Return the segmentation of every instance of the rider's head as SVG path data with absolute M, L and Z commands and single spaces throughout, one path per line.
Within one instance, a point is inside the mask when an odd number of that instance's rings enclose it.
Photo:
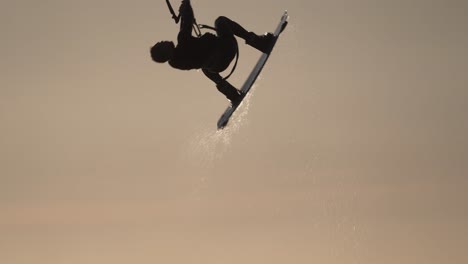
M 174 43 L 170 41 L 162 41 L 157 43 L 150 49 L 152 59 L 156 62 L 163 63 L 168 61 L 172 58 L 175 47 Z

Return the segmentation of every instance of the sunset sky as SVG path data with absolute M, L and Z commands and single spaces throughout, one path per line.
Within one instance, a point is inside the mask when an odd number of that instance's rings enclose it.
M 159 40 L 176 40 L 178 30 L 163 0 L 124 1 L 120 0 L 5 0 L 0 5 L 1 52 L 0 73 L 0 264 L 95 264 L 154 263 L 247 264 L 323 264 L 468 263 L 468 85 L 468 2 L 452 0 L 323 0 L 192 1 L 198 23 L 210 24 L 221 14 L 258 33 L 274 31 L 284 10 L 289 10 L 290 21 L 252 92 L 227 129 L 221 132 L 216 131 L 216 122 L 228 104 L 224 97 L 200 71 L 181 71 L 150 61 L 149 48 Z M 259 57 L 259 52 L 240 41 L 240 57 L 236 72 L 230 79 L 233 85 L 240 87 Z M 176 11 L 180 2 L 171 0 Z

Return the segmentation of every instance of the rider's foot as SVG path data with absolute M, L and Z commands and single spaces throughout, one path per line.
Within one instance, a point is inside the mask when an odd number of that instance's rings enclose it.
M 249 36 L 246 40 L 246 44 L 247 44 L 266 54 L 270 54 L 271 51 L 273 47 L 276 37 L 271 33 L 267 33 L 263 35 L 257 35 L 253 32 L 249 32 Z

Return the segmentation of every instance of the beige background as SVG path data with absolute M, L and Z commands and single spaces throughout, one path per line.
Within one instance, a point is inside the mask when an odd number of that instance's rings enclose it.
M 1 52 L 0 73 L 0 264 L 155 263 L 426 263 L 468 263 L 466 248 L 468 241 L 468 138 L 468 74 L 468 4 L 464 1 L 369 1 L 277 1 L 221 1 L 193 0 L 198 22 L 211 24 L 218 15 L 227 15 L 255 32 L 274 30 L 283 10 L 288 9 L 291 15 L 290 23 L 253 92 L 230 128 L 220 134 L 215 131 L 216 121 L 228 103 L 203 74 L 196 71 L 182 72 L 152 62 L 147 52 L 154 42 L 165 39 L 175 40 L 178 27 L 174 25 L 163 1 L 71 0 L 3 0 L 0 5 Z M 234 85 L 240 86 L 260 54 L 242 44 L 238 69 L 232 78 Z

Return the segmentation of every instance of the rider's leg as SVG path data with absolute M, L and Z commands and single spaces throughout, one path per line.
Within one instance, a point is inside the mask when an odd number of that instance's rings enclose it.
M 263 35 L 258 35 L 252 32 L 247 31 L 247 30 L 237 23 L 226 17 L 221 16 L 216 19 L 215 24 L 218 36 L 222 37 L 234 35 L 239 37 L 245 40 L 247 44 L 257 49 L 262 52 L 266 53 L 270 53 L 275 39 L 274 35 L 270 33 Z
M 227 97 L 233 103 L 240 100 L 242 97 L 240 92 L 233 86 L 228 82 L 221 77 L 219 73 L 215 72 L 212 72 L 206 69 L 202 69 L 203 73 L 211 80 L 216 83 L 216 85 L 217 89 Z

